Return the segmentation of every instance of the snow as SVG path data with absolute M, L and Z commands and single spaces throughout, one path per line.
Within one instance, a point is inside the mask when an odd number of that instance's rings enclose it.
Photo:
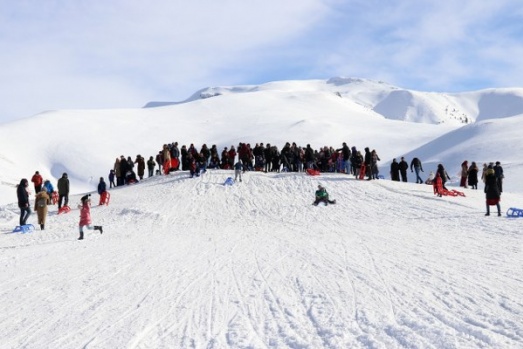
M 523 208 L 523 188 L 516 180 L 523 174 L 520 156 L 523 115 L 486 119 L 463 126 L 389 120 L 355 101 L 321 91 L 293 88 L 292 83 L 285 89 L 268 88 L 250 93 L 235 93 L 163 107 L 137 110 L 78 110 L 50 112 L 0 126 L 1 201 L 0 206 L 0 348 L 475 348 L 523 348 L 523 269 L 521 220 L 504 216 L 509 207 Z M 98 195 L 93 192 L 92 223 L 104 226 L 104 234 L 87 230 L 84 241 L 78 241 L 79 197 L 94 190 L 99 176 L 105 177 L 118 155 L 155 155 L 163 143 L 177 141 L 181 144 L 217 144 L 219 149 L 241 141 L 270 142 L 281 147 L 288 140 L 303 145 L 340 147 L 343 140 L 359 148 L 374 147 L 382 159 L 380 167 L 385 177 L 392 157 L 421 157 L 426 175 L 441 161 L 453 175 L 463 160 L 486 162 L 501 160 L 507 177 L 501 203 L 503 216 L 484 216 L 484 191 L 459 188 L 466 196 L 436 198 L 430 186 L 412 183 L 414 176 L 409 172 L 409 184 L 386 180 L 360 181 L 343 174 L 324 174 L 313 177 L 300 173 L 245 172 L 242 183 L 222 185 L 233 171 L 210 170 L 198 178 L 190 178 L 186 171 L 148 178 L 135 185 L 112 189 L 109 206 L 98 206 Z M 56 206 L 51 206 L 45 231 L 10 233 L 19 220 L 14 185 L 23 177 L 29 178 L 38 168 L 45 178 L 58 178 L 64 170 L 70 174 L 73 190 L 70 213 L 58 215 Z M 311 206 L 318 183 L 326 187 L 336 205 Z M 34 214 L 28 220 L 37 227 Z

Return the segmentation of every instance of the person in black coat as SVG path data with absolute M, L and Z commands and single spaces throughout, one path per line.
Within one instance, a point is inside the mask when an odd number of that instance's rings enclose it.
M 493 168 L 495 172 L 496 180 L 497 178 L 498 187 L 500 192 L 503 192 L 503 185 L 502 185 L 504 177 L 503 169 L 498 160 Z
M 98 185 L 97 190 L 98 194 L 100 195 L 104 192 L 106 191 L 106 184 L 103 177 L 100 177 L 100 181 Z
M 58 180 L 57 186 L 59 197 L 58 205 L 58 209 L 62 208 L 62 202 L 64 206 L 68 206 L 68 199 L 70 188 L 70 184 L 67 173 L 63 173 L 62 177 Z
M 126 176 L 127 172 L 131 169 L 128 162 L 122 154 L 120 161 L 120 172 L 121 176 L 120 181 L 120 185 L 122 185 L 126 184 Z
M 372 160 L 372 156 L 369 148 L 365 146 L 364 151 L 365 149 L 364 159 L 365 171 L 367 176 L 367 180 L 371 180 L 372 178 L 371 168 Z
M 28 179 L 23 178 L 20 182 L 17 188 L 18 205 L 20 209 L 20 216 L 19 225 L 22 226 L 26 224 L 27 220 L 31 213 L 29 201 L 29 194 L 27 189 L 28 185 Z
M 393 159 L 390 170 L 391 180 L 394 181 L 400 181 L 399 166 L 398 161 L 397 163 L 396 159 Z
M 401 178 L 403 182 L 407 182 L 407 171 L 409 167 L 408 163 L 405 161 L 404 157 L 401 157 L 401 160 L 399 164 L 399 168 L 401 176 Z
M 500 190 L 497 181 L 496 175 L 492 165 L 489 165 L 486 172 L 485 179 L 485 185 L 484 192 L 486 195 L 486 216 L 490 216 L 490 206 L 493 205 L 497 206 L 498 216 L 501 216 L 500 206 L 499 201 L 500 203 Z
M 471 188 L 472 189 L 477 189 L 478 179 L 478 172 L 479 170 L 477 164 L 474 162 L 472 162 L 472 163 L 468 170 L 468 184 Z
M 349 147 L 347 146 L 346 142 L 342 142 L 342 148 L 336 149 L 336 152 L 342 152 L 343 160 L 343 167 L 344 173 L 349 174 L 351 173 L 351 164 L 350 160 L 351 156 L 351 151 Z

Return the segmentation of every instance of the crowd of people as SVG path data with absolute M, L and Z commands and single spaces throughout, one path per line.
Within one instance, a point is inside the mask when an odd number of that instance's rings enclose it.
M 167 173 L 180 170 L 189 171 L 191 177 L 197 176 L 208 169 L 235 169 L 235 179 L 241 181 L 241 173 L 246 171 L 283 172 L 302 172 L 308 169 L 314 169 L 320 172 L 333 172 L 349 174 L 361 179 L 373 180 L 381 178 L 378 163 L 380 159 L 376 150 L 365 147 L 363 153 L 354 146 L 350 147 L 344 141 L 341 148 L 336 149 L 331 146 L 325 146 L 313 150 L 309 143 L 304 147 L 287 141 L 281 150 L 275 145 L 258 143 L 253 147 L 248 143 L 239 143 L 237 148 L 233 145 L 225 147 L 220 153 L 215 144 L 209 147 L 204 143 L 199 151 L 192 143 L 189 147 L 182 145 L 180 149 L 177 141 L 164 145 L 154 159 L 152 155 L 146 163 L 142 156 L 138 154 L 134 162 L 130 156 L 126 159 L 123 155 L 115 161 L 114 167 L 110 172 L 111 188 L 115 175 L 117 179 L 116 186 L 137 181 L 133 168 L 137 164 L 138 178 L 143 179 L 146 165 L 149 177 L 154 175 L 155 169 L 157 174 Z M 435 179 L 441 183 L 443 189 L 447 190 L 445 184 L 451 178 L 442 164 L 438 164 L 435 175 L 432 171 L 425 182 L 419 173 L 424 172 L 421 160 L 415 156 L 409 164 L 402 156 L 399 163 L 395 158 L 390 164 L 390 180 L 408 182 L 407 174 L 409 168 L 416 177 L 416 183 L 434 184 Z M 499 205 L 500 195 L 502 191 L 503 171 L 499 161 L 494 164 L 484 164 L 481 178 L 485 185 L 485 192 L 487 196 L 487 214 L 489 214 L 489 205 L 497 205 L 499 214 Z M 479 168 L 474 161 L 468 167 L 468 161 L 464 161 L 462 166 L 460 187 L 477 189 Z M 491 174 L 492 169 L 499 195 L 496 195 L 494 188 L 487 180 Z
M 367 179 L 378 179 L 379 173 L 378 163 L 380 159 L 376 151 L 366 147 L 363 153 L 354 146 L 350 148 L 344 142 L 341 148 L 336 149 L 331 146 L 325 146 L 314 150 L 309 144 L 303 147 L 296 144 L 287 142 L 280 150 L 278 146 L 269 144 L 258 143 L 253 147 L 248 143 L 240 143 L 236 146 L 224 147 L 220 152 L 214 144 L 210 148 L 204 143 L 199 150 L 192 144 L 179 146 L 177 141 L 164 145 L 155 157 L 150 156 L 147 162 L 140 154 L 133 160 L 130 156 L 126 157 L 122 155 L 116 159 L 109 175 L 110 187 L 133 183 L 144 178 L 146 167 L 149 177 L 155 174 L 165 174 L 177 170 L 189 171 L 192 176 L 197 176 L 208 169 L 236 169 L 241 166 L 242 172 L 249 171 L 280 172 L 302 172 L 308 169 L 315 169 L 321 172 L 334 172 L 351 174 L 358 177 L 364 164 Z
M 63 173 L 57 182 L 57 190 L 56 192 L 50 180 L 44 180 L 37 170 L 30 180 L 34 185 L 35 195 L 34 206 L 34 210 L 37 214 L 37 220 L 41 230 L 45 230 L 46 219 L 48 212 L 48 206 L 55 203 L 55 199 L 58 206 L 58 212 L 61 212 L 62 208 L 68 208 L 70 187 L 70 184 L 67 173 Z M 29 217 L 32 213 L 29 198 L 30 194 L 29 181 L 24 177 L 17 186 L 17 196 L 20 213 L 19 223 L 20 227 L 25 226 Z M 102 233 L 103 231 L 101 226 L 91 226 L 90 209 L 91 203 L 89 194 L 81 198 L 82 204 L 78 206 L 80 213 L 79 231 L 80 233 L 79 240 L 83 240 L 83 228 L 98 230 Z M 98 193 L 101 194 L 106 190 L 105 182 L 102 176 L 98 185 Z
M 134 159 L 123 156 L 117 157 L 108 177 L 109 181 L 109 188 L 138 182 L 144 178 L 146 168 L 148 177 L 180 170 L 189 172 L 192 178 L 209 169 L 235 169 L 235 179 L 241 181 L 241 174 L 247 171 L 282 172 L 301 172 L 311 169 L 321 172 L 330 172 L 343 173 L 362 179 L 370 180 L 384 178 L 380 173 L 378 163 L 380 159 L 376 150 L 365 147 L 363 153 L 354 146 L 350 147 L 344 142 L 341 147 L 336 149 L 331 146 L 325 146 L 315 150 L 308 144 L 304 147 L 288 142 L 280 149 L 275 145 L 258 143 L 253 147 L 248 143 L 239 142 L 238 146 L 223 147 L 221 153 L 214 144 L 210 148 L 204 143 L 199 150 L 191 143 L 189 147 L 182 145 L 180 149 L 177 141 L 163 146 L 156 156 L 150 156 L 147 161 L 140 154 Z M 70 186 L 67 172 L 57 181 L 57 193 L 49 180 L 44 180 L 37 170 L 31 179 L 35 190 L 35 200 L 34 209 L 37 213 L 39 227 L 44 230 L 48 207 L 55 194 L 59 212 L 62 207 L 68 207 Z M 416 177 L 416 183 L 434 184 L 435 181 L 441 182 L 442 187 L 447 190 L 445 183 L 451 179 L 443 165 L 439 163 L 435 175 L 432 171 L 425 182 L 419 173 L 424 172 L 421 160 L 415 156 L 409 164 L 402 156 L 399 162 L 395 159 L 390 163 L 390 180 L 408 182 L 407 176 L 409 168 Z M 487 215 L 491 214 L 488 206 L 495 205 L 500 215 L 499 201 L 503 186 L 503 169 L 499 161 L 495 163 L 484 164 L 480 179 L 484 182 L 487 201 Z M 25 178 L 20 181 L 17 189 L 18 203 L 20 210 L 20 226 L 25 225 L 31 212 L 29 200 L 29 181 Z M 478 184 L 479 168 L 475 162 L 464 161 L 461 166 L 460 187 L 477 189 Z M 107 191 L 105 179 L 101 176 L 97 188 L 100 195 Z M 83 238 L 82 226 L 80 226 L 80 237 Z M 82 210 L 86 206 L 82 200 Z

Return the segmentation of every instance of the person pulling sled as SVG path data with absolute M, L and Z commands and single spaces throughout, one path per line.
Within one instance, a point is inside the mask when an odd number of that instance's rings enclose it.
M 318 189 L 315 193 L 315 198 L 316 198 L 313 204 L 313 205 L 317 206 L 320 202 L 322 202 L 326 205 L 331 204 L 335 204 L 337 200 L 331 200 L 329 199 L 329 195 L 326 190 L 322 185 L 318 185 Z
M 88 230 L 99 230 L 101 235 L 103 232 L 102 226 L 91 226 L 91 222 L 90 207 L 91 205 L 90 194 L 89 194 L 82 197 L 81 200 L 82 204 L 77 206 L 80 210 L 79 235 L 80 233 L 78 240 L 83 240 L 84 235 L 83 234 L 83 229 L 84 225 Z

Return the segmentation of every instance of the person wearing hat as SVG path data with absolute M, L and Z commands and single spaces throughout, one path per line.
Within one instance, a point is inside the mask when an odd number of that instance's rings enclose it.
M 62 206 L 62 202 L 64 202 L 64 206 L 68 206 L 69 185 L 69 181 L 67 173 L 63 173 L 62 177 L 59 179 L 57 185 L 59 197 L 58 206 L 59 210 Z
M 326 190 L 322 185 L 318 185 L 318 189 L 315 194 L 315 198 L 316 198 L 313 204 L 313 205 L 317 206 L 320 202 L 322 202 L 326 205 L 331 204 L 335 204 L 337 200 L 329 200 L 329 195 Z
M 80 210 L 79 235 L 78 240 L 83 240 L 84 236 L 83 231 L 83 227 L 85 227 L 89 230 L 99 230 L 101 235 L 103 232 L 102 226 L 91 226 L 90 204 L 91 206 L 90 193 L 81 198 L 81 205 L 77 205 Z

